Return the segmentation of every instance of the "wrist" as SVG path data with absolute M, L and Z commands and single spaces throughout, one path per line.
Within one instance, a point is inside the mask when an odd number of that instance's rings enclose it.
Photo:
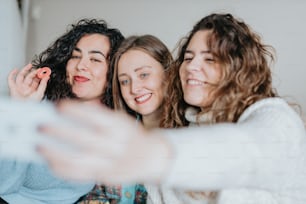
M 171 145 L 164 136 L 160 134 L 160 131 L 154 131 L 145 139 L 147 139 L 147 143 L 148 145 L 145 151 L 146 152 L 148 153 L 147 158 L 147 163 L 148 171 L 147 178 L 146 176 L 143 181 L 156 184 L 161 184 L 164 179 L 166 179 L 166 178 L 169 173 L 171 168 L 174 155 L 174 151 Z

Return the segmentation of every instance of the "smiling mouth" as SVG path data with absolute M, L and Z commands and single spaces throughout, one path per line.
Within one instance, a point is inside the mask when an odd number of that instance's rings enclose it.
M 206 83 L 198 80 L 189 79 L 188 81 L 187 79 L 187 84 L 190 85 L 203 85 Z
M 150 99 L 152 95 L 152 93 L 148 93 L 150 94 L 146 94 L 135 98 L 135 101 L 140 104 L 143 103 L 144 103 Z
M 89 81 L 89 79 L 85 77 L 79 76 L 75 76 L 74 79 L 74 81 L 79 82 L 84 82 Z
M 209 86 L 216 87 L 219 85 L 216 83 L 212 83 L 207 81 L 191 80 L 187 80 L 187 85 L 194 86 Z

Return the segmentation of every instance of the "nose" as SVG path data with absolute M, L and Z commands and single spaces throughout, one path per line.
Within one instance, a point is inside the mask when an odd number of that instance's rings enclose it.
M 138 94 L 141 90 L 141 83 L 137 80 L 135 80 L 131 82 L 131 93 L 134 94 Z
M 77 70 L 85 70 L 89 68 L 89 60 L 84 57 L 81 57 L 77 65 Z
M 200 70 L 202 66 L 201 59 L 196 57 L 194 57 L 188 64 L 187 62 L 186 69 L 186 70 L 191 71 L 198 71 Z

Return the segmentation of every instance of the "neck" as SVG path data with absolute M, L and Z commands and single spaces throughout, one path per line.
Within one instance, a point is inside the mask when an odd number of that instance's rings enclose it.
M 142 121 L 145 128 L 148 129 L 158 128 L 160 124 L 161 112 L 162 114 L 162 112 L 160 107 L 159 109 L 152 113 L 148 115 L 142 115 Z
M 84 104 L 95 105 L 101 105 L 100 99 L 96 99 L 86 100 L 79 99 L 79 102 Z

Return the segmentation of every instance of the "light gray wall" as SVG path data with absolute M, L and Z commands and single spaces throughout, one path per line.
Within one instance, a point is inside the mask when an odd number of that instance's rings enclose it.
M 143 34 L 147 33 L 154 34 L 166 43 L 170 49 L 173 49 L 180 38 L 185 35 L 200 18 L 213 12 L 230 12 L 236 16 L 242 18 L 256 31 L 261 34 L 265 43 L 272 45 L 277 50 L 277 60 L 273 69 L 274 85 L 277 88 L 280 95 L 288 97 L 292 100 L 302 105 L 303 109 L 306 110 L 306 39 L 306 28 L 305 24 L 306 14 L 306 1 L 302 0 L 258 0 L 256 1 L 250 0 L 153 0 L 68 0 L 31 0 L 31 6 L 28 38 L 27 55 L 28 61 L 34 53 L 39 53 L 49 45 L 52 41 L 66 30 L 67 25 L 83 17 L 93 17 L 104 18 L 111 26 L 119 28 L 126 36 L 133 34 Z
M 7 76 L 9 72 L 12 68 L 16 68 L 24 65 L 25 61 L 25 37 L 26 27 L 22 13 L 18 9 L 17 1 L 13 0 L 0 0 L 0 24 L 1 28 L 0 35 L 0 97 L 8 95 L 7 80 Z

